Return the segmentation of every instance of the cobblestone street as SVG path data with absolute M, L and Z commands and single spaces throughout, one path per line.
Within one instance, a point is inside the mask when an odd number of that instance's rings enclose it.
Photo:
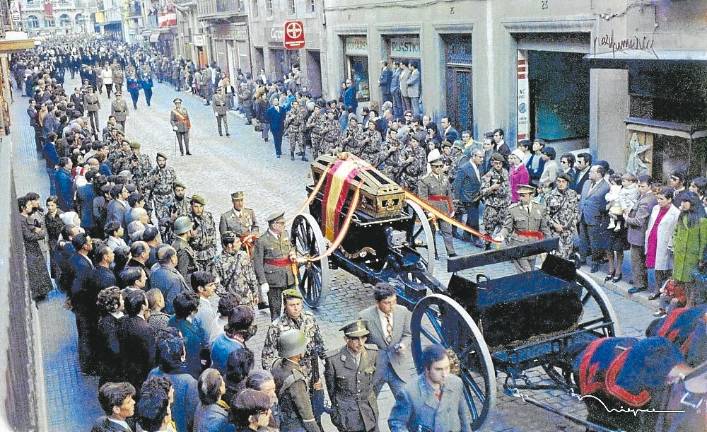
M 230 193 L 240 189 L 246 192 L 246 207 L 253 207 L 263 230 L 265 215 L 277 210 L 284 210 L 290 222 L 306 197 L 305 186 L 311 183 L 310 165 L 306 162 L 275 158 L 272 142 L 265 143 L 242 118 L 231 112 L 229 118 L 230 137 L 219 137 L 213 110 L 194 95 L 180 93 L 189 112 L 193 126 L 191 133 L 191 156 L 180 157 L 168 119 L 172 101 L 177 94 L 170 86 L 156 83 L 151 108 L 141 98 L 137 111 L 130 111 L 126 129 L 128 139 L 142 143 L 142 152 L 148 154 L 153 162 L 155 153 L 159 151 L 168 155 L 168 164 L 174 167 L 180 180 L 186 184 L 188 195 L 198 193 L 206 198 L 206 209 L 218 220 L 219 215 L 230 208 Z M 53 290 L 48 300 L 39 306 L 40 333 L 48 426 L 51 431 L 87 430 L 100 412 L 96 396 L 97 379 L 80 375 L 76 350 L 76 331 L 73 315 L 63 308 L 64 296 Z M 315 313 L 322 329 L 327 348 L 334 349 L 344 343 L 339 328 L 346 322 L 354 319 L 359 311 L 373 303 L 372 289 L 347 273 L 337 270 L 334 274 L 331 292 L 324 303 Z M 493 431 L 580 431 L 585 430 L 561 418 L 501 393 L 505 374 L 498 373 L 499 398 L 496 409 L 484 430 Z M 17 95 L 12 109 L 14 122 L 13 140 L 18 194 L 35 191 L 46 197 L 49 192 L 43 161 L 35 156 L 33 136 L 25 111 L 27 99 Z M 652 318 L 652 309 L 612 291 L 606 291 L 621 321 L 624 335 L 640 336 Z M 532 397 L 584 418 L 584 406 L 570 395 L 555 391 L 534 391 Z M 393 403 L 392 395 L 386 386 L 379 400 L 380 430 L 388 430 L 386 420 Z M 258 356 L 269 321 L 263 315 L 258 315 L 258 334 L 248 342 Z M 445 248 L 439 247 L 441 256 L 435 274 L 445 285 L 451 275 L 446 272 Z M 495 278 L 513 271 L 511 264 L 486 267 L 485 272 Z M 105 124 L 111 106 L 104 93 L 101 99 L 100 123 Z M 457 252 L 461 255 L 476 253 L 478 249 L 457 241 Z M 537 368 L 528 374 L 534 382 L 542 379 L 542 373 Z M 67 81 L 65 87 L 70 93 L 77 81 Z M 325 431 L 335 430 L 327 418 L 325 422 Z

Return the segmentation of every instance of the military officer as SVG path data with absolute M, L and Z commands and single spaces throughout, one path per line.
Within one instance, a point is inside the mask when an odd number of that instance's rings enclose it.
M 271 371 L 275 382 L 281 415 L 280 420 L 280 430 L 287 431 L 293 431 L 320 432 L 320 428 L 314 416 L 306 378 L 301 369 L 299 362 L 306 349 L 307 344 L 305 335 L 301 330 L 291 329 L 281 334 L 278 340 L 278 351 L 280 358 L 272 367 Z
M 280 315 L 282 292 L 286 289 L 295 287 L 295 276 L 293 270 L 293 264 L 296 260 L 295 252 L 285 231 L 285 223 L 284 212 L 275 212 L 267 218 L 269 229 L 256 240 L 253 256 L 253 261 L 258 281 L 261 286 L 261 298 L 267 294 L 272 321 Z
M 119 64 L 114 60 L 112 67 L 112 71 L 114 88 L 117 92 L 122 92 L 122 89 L 124 81 L 124 73 Z
M 551 235 L 550 228 L 545 207 L 540 204 L 533 202 L 533 197 L 535 193 L 535 187 L 528 185 L 520 185 L 518 191 L 520 197 L 520 201 L 511 205 L 508 210 L 502 229 L 494 239 L 501 241 L 505 240 L 509 246 L 516 245 L 536 240 L 540 240 Z M 527 272 L 533 270 L 535 261 L 534 257 L 528 257 L 512 261 L 518 272 Z
M 226 136 L 230 136 L 228 129 L 228 125 L 227 116 L 228 109 L 226 96 L 225 96 L 223 87 L 219 87 L 217 92 L 213 99 L 213 110 L 215 114 L 217 121 L 219 135 L 223 137 L 222 128 L 222 122 L 225 129 Z
M 152 194 L 151 195 L 157 219 L 162 226 L 162 221 L 167 220 L 171 217 L 169 210 L 173 197 L 173 193 L 177 179 L 176 174 L 173 168 L 167 166 L 167 158 L 164 153 L 158 152 L 156 156 L 156 165 L 150 174 L 150 181 Z
M 191 127 L 188 111 L 183 107 L 181 98 L 173 98 L 174 107 L 170 113 L 170 122 L 175 133 L 179 144 L 181 155 L 184 156 L 184 147 L 186 147 L 186 154 L 191 155 L 189 147 L 189 131 Z
M 508 173 L 503 167 L 505 160 L 500 153 L 494 153 L 491 157 L 491 169 L 486 173 L 482 177 L 480 192 L 485 205 L 483 215 L 484 229 L 487 234 L 492 236 L 496 235 L 503 227 L 506 217 L 510 200 L 509 180 Z
M 378 357 L 378 349 L 376 345 L 365 344 L 368 333 L 366 320 L 359 319 L 339 329 L 345 333 L 345 346 L 327 353 L 325 372 L 327 388 L 332 405 L 331 421 L 340 431 L 353 432 L 377 430 L 378 411 L 374 379 Z
M 194 223 L 193 235 L 190 240 L 190 244 L 194 250 L 197 268 L 202 271 L 207 271 L 213 258 L 217 252 L 217 239 L 215 223 L 211 212 L 203 210 L 206 202 L 202 196 L 194 194 L 190 200 L 191 208 L 191 218 Z
M 194 225 L 191 219 L 187 216 L 178 217 L 174 224 L 174 230 L 175 238 L 171 246 L 176 250 L 178 262 L 177 269 L 186 281 L 190 281 L 189 275 L 197 270 L 196 259 L 195 253 L 189 243 L 193 231 Z
M 219 285 L 217 288 L 217 293 L 221 298 L 226 293 L 233 293 L 240 297 L 241 301 L 240 304 L 248 306 L 256 310 L 258 303 L 258 287 L 257 278 L 254 271 L 251 259 L 245 251 L 241 250 L 241 242 L 238 236 L 229 230 L 221 234 L 222 249 L 222 253 L 214 258 L 211 268 L 211 273 L 219 278 Z
M 231 196 L 233 208 L 220 216 L 219 231 L 221 235 L 227 231 L 231 231 L 242 240 L 246 237 L 252 234 L 257 235 L 259 231 L 255 214 L 251 208 L 244 207 L 244 191 L 235 191 Z
M 307 161 L 304 143 L 304 115 L 298 101 L 294 100 L 292 103 L 291 108 L 287 113 L 284 125 L 285 125 L 290 146 L 291 160 L 295 160 L 295 151 L 302 155 L 302 160 Z
M 93 87 L 89 87 L 87 92 L 84 96 L 84 106 L 86 109 L 94 135 L 98 139 L 98 134 L 100 122 L 99 123 L 98 113 L 100 110 L 100 102 L 98 97 L 95 93 Z
M 420 180 L 418 184 L 418 193 L 419 197 L 427 201 L 434 207 L 441 212 L 453 218 L 454 213 L 454 208 L 452 204 L 452 190 L 447 175 L 443 173 L 444 167 L 444 163 L 439 152 L 435 148 L 430 154 L 428 158 L 432 171 Z M 454 247 L 451 224 L 442 220 L 437 220 L 436 224 L 442 233 L 446 250 L 448 257 L 454 257 L 456 254 Z
M 128 113 L 128 107 L 126 102 L 122 96 L 122 92 L 118 91 L 115 94 L 115 98 L 111 104 L 111 113 L 115 118 L 115 119 L 122 127 L 125 132 L 125 125 Z

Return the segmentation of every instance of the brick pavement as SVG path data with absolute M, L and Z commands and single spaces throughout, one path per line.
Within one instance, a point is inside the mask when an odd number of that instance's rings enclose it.
M 218 137 L 216 120 L 211 110 L 192 95 L 181 94 L 192 121 L 191 144 L 192 156 L 176 156 L 174 136 L 169 123 L 169 111 L 176 93 L 166 85 L 156 84 L 152 108 L 140 101 L 137 112 L 130 112 L 126 126 L 128 139 L 140 141 L 143 152 L 153 157 L 158 150 L 170 156 L 168 164 L 174 166 L 180 179 L 186 183 L 188 194 L 199 193 L 207 199 L 206 210 L 211 211 L 216 218 L 230 207 L 229 194 L 236 190 L 246 190 L 246 205 L 254 208 L 262 226 L 264 215 L 276 210 L 285 210 L 290 220 L 305 197 L 304 185 L 312 182 L 308 163 L 274 158 L 273 143 L 266 144 L 239 116 L 232 113 L 229 117 L 231 137 Z M 75 349 L 76 338 L 72 315 L 61 307 L 63 296 L 56 294 L 40 306 L 47 400 L 47 410 L 53 430 L 86 429 L 99 412 L 96 400 L 96 379 L 80 376 Z M 331 349 L 343 343 L 339 328 L 372 302 L 372 289 L 350 275 L 337 269 L 333 275 L 331 294 L 316 313 L 327 347 Z M 581 430 L 563 419 L 504 395 L 500 391 L 496 414 L 488 421 L 484 430 L 495 431 L 567 430 Z M 16 129 L 23 129 L 19 164 L 27 168 L 17 173 L 22 185 L 18 193 L 36 189 L 45 196 L 47 188 L 41 161 L 34 158 L 33 133 L 27 122 L 25 110 L 26 99 L 20 99 L 13 107 Z M 650 309 L 610 292 L 609 298 L 621 317 L 625 334 L 640 335 L 650 319 Z M 532 392 L 536 398 L 583 416 L 583 406 L 569 396 L 555 392 Z M 388 430 L 385 421 L 394 401 L 387 388 L 380 395 L 381 430 Z M 268 320 L 261 314 L 258 318 L 259 333 L 248 343 L 253 347 L 262 346 Z M 498 277 L 513 272 L 510 265 L 487 266 L 484 271 L 491 276 Z M 445 284 L 451 276 L 445 272 L 444 248 L 440 248 L 443 258 L 437 263 L 436 276 Z M 105 122 L 110 107 L 103 95 L 100 119 Z M 457 246 L 458 254 L 468 254 L 478 250 L 466 244 Z M 543 379 L 538 371 L 532 370 L 528 374 L 534 382 Z M 326 418 L 325 430 L 334 430 Z M 505 374 L 499 373 L 499 390 Z M 74 83 L 68 82 L 66 88 L 72 88 Z

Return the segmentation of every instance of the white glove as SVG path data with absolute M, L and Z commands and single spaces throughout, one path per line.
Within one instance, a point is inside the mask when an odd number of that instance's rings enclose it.
M 173 128 L 173 132 L 174 130 L 175 132 L 179 130 L 178 129 L 175 125 Z
M 269 285 L 268 283 L 264 283 L 260 285 L 261 296 L 263 299 L 267 299 L 267 294 L 269 291 Z
M 219 115 L 218 113 L 214 113 L 217 118 Z

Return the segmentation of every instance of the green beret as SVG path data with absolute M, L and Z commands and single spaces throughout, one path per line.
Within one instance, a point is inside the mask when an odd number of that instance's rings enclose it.
M 287 289 L 282 292 L 283 299 L 286 300 L 289 298 L 294 298 L 303 299 L 303 297 L 299 290 L 294 288 L 289 288 L 291 289 Z
M 206 204 L 206 200 L 200 195 L 196 195 L 196 194 L 191 197 L 191 203 L 197 203 L 203 206 L 204 205 Z
M 166 159 L 164 160 L 168 159 L 166 155 L 165 154 L 161 152 L 157 152 L 156 154 L 156 158 L 161 158 L 159 157 Z
M 137 142 L 131 142 L 130 144 L 130 148 L 134 150 L 137 150 L 141 149 L 141 144 Z
M 186 188 L 185 184 L 179 181 L 175 181 L 173 184 L 173 188 L 182 187 L 180 188 L 186 189 Z

